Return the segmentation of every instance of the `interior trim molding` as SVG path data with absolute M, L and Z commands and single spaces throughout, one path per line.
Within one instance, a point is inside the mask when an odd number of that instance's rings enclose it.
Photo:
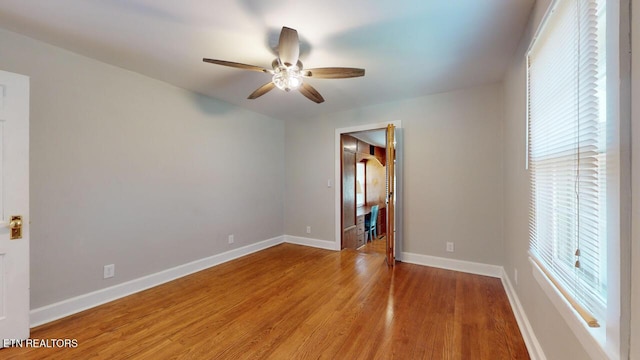
M 289 235 L 284 235 L 284 242 L 294 244 L 312 247 L 330 250 L 341 250 L 338 248 L 336 248 L 336 243 L 333 241 L 322 240 L 310 238 L 301 237 Z
M 408 263 L 445 269 L 486 276 L 497 278 L 501 278 L 503 273 L 503 268 L 500 266 L 446 258 L 412 253 L 404 252 L 402 254 L 401 261 Z
M 546 360 L 546 357 L 540 344 L 535 334 L 517 294 L 511 283 L 509 278 L 503 267 L 501 279 L 511 306 L 513 312 L 524 340 L 530 356 L 532 360 Z
M 620 355 L 612 352 L 608 353 L 606 347 L 606 335 L 607 327 L 592 328 L 588 327 L 577 312 L 547 276 L 536 261 L 529 257 L 529 262 L 532 268 L 532 273 L 534 278 L 544 293 L 560 314 L 562 318 L 592 359 L 606 359 L 615 360 L 620 359 Z
M 393 124 L 396 128 L 400 137 L 398 140 L 402 141 L 404 135 L 402 131 L 402 120 L 392 120 L 385 122 L 358 125 L 335 129 L 334 146 L 334 178 L 333 185 L 334 189 L 335 231 L 334 250 L 340 250 L 343 230 L 341 226 L 342 221 L 341 214 L 342 209 L 341 196 L 341 189 L 342 177 L 341 164 L 342 158 L 341 135 L 347 133 L 372 130 L 386 129 L 388 124 Z M 403 176 L 402 172 L 403 166 L 403 152 L 402 143 L 401 141 L 396 153 L 396 246 L 396 250 L 401 249 L 403 242 L 402 216 L 403 214 Z
M 280 244 L 284 242 L 284 236 L 280 236 L 262 241 L 191 262 L 122 283 L 106 288 L 64 300 L 59 302 L 34 309 L 30 311 L 30 324 L 32 328 L 109 302 L 162 284 L 188 275 L 238 258 Z
M 333 241 L 322 240 L 288 235 L 284 235 L 273 238 L 181 265 L 119 284 L 31 310 L 30 315 L 30 327 L 35 327 L 118 299 L 200 271 L 282 243 L 288 243 L 330 250 L 337 250 Z M 512 309 L 530 355 L 533 360 L 546 360 L 542 347 L 538 341 L 515 291 L 503 267 L 499 266 L 404 252 L 402 254 L 403 262 L 493 277 L 501 279 Z

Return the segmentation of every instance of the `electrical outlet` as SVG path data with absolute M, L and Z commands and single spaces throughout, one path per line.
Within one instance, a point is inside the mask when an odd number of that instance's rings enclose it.
M 228 242 L 229 244 L 233 244 L 234 242 L 234 235 L 232 234 L 228 236 Z
M 449 252 L 454 252 L 454 243 L 452 242 L 447 242 L 446 245 L 446 251 Z
M 311 233 L 311 228 L 312 227 L 308 226 L 306 228 L 306 233 L 309 234 Z
M 113 264 L 108 264 L 110 265 L 105 265 L 103 271 L 103 277 L 104 279 L 114 277 L 115 273 L 115 265 Z
M 518 285 L 518 270 L 516 269 L 514 269 L 514 280 L 516 285 Z

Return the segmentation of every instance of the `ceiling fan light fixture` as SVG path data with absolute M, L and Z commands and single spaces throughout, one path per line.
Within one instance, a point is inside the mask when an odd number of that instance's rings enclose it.
M 289 67 L 285 66 L 279 66 L 274 69 L 274 74 L 272 80 L 276 87 L 280 89 L 288 92 L 292 90 L 298 89 L 303 83 L 302 75 L 299 67 L 294 65 Z
M 278 57 L 272 61 L 272 69 L 268 69 L 263 67 L 222 60 L 203 58 L 204 62 L 241 69 L 265 73 L 272 75 L 272 80 L 256 89 L 256 90 L 247 97 L 252 100 L 260 97 L 277 87 L 282 90 L 288 92 L 292 90 L 298 90 L 304 96 L 310 100 L 318 104 L 324 102 L 322 95 L 312 86 L 308 83 L 303 82 L 303 77 L 325 79 L 339 79 L 359 77 L 364 76 L 365 70 L 357 68 L 335 67 L 331 67 L 304 69 L 303 65 L 299 58 L 299 53 L 300 47 L 298 35 L 296 30 L 288 27 L 283 27 L 281 31 L 278 46 Z

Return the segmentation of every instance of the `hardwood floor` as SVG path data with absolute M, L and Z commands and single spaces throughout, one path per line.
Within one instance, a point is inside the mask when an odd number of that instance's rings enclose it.
M 527 351 L 500 280 L 492 278 L 403 263 L 391 269 L 386 266 L 382 255 L 348 250 L 336 252 L 288 244 L 282 244 L 265 250 L 33 329 L 31 339 L 77 339 L 77 348 L 8 348 L 0 350 L 0 358 L 8 359 L 318 359 L 529 359 Z
M 359 248 L 358 251 L 362 253 L 375 254 L 385 255 L 386 245 L 386 239 L 383 235 L 382 237 L 372 240 L 366 242 L 365 245 Z

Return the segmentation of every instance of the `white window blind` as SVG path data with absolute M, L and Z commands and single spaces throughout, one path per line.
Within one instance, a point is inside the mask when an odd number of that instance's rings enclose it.
M 531 185 L 530 212 L 530 253 L 545 274 L 591 327 L 598 327 L 605 319 L 607 295 L 606 256 L 606 155 L 604 138 L 606 117 L 603 110 L 606 103 L 603 30 L 604 8 L 597 0 L 559 0 L 528 52 L 528 156 Z

